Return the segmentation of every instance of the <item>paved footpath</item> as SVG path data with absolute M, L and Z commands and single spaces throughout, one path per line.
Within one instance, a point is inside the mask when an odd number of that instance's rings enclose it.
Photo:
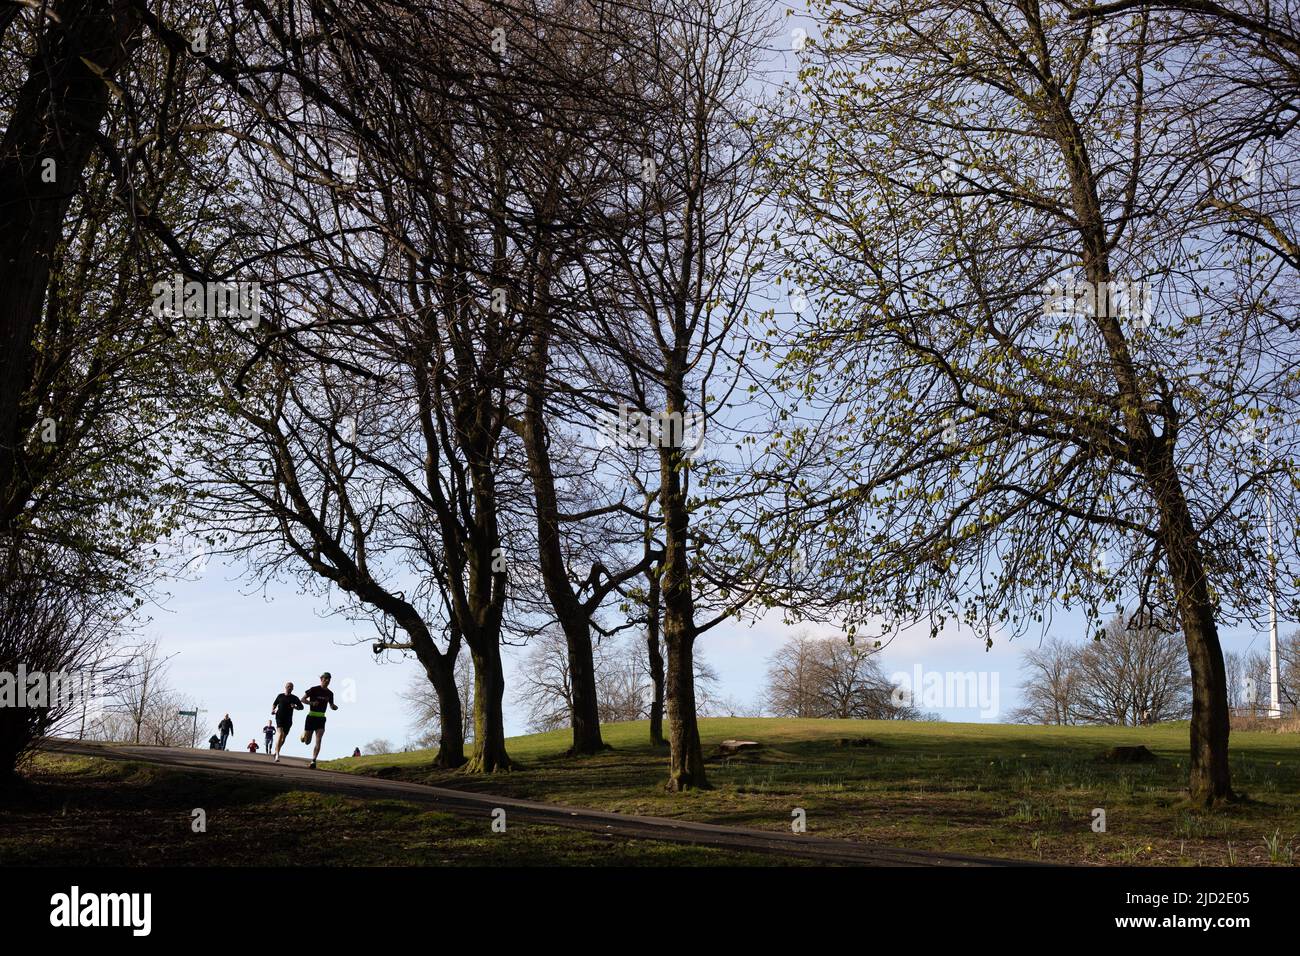
M 133 761 L 207 773 L 236 774 L 280 783 L 289 788 L 331 793 L 362 799 L 399 799 L 427 805 L 446 812 L 482 818 L 486 827 L 493 808 L 505 808 L 508 820 L 559 826 L 625 838 L 657 840 L 815 860 L 825 863 L 879 866 L 989 866 L 1026 865 L 1016 861 L 893 848 L 864 842 L 830 839 L 807 835 L 586 809 L 319 769 L 310 770 L 304 758 L 283 757 L 277 765 L 265 755 L 216 750 L 124 745 L 48 738 L 42 745 L 48 751 Z

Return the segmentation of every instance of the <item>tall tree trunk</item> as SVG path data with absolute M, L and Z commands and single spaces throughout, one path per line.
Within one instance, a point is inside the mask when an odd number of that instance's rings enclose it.
M 439 719 L 439 750 L 434 762 L 436 766 L 451 769 L 463 766 L 467 761 L 464 752 L 464 716 L 462 712 L 460 693 L 455 680 L 455 653 L 441 655 L 438 660 L 417 651 L 417 656 L 421 661 L 438 701 Z
M 1108 291 L 1113 278 L 1109 262 L 1110 241 L 1087 142 L 1061 90 L 1052 84 L 1047 91 L 1054 116 L 1052 125 L 1070 178 L 1072 200 L 1081 242 L 1081 258 L 1084 272 L 1098 294 L 1094 300 L 1094 321 L 1107 350 L 1119 405 L 1131 449 L 1136 450 L 1160 516 L 1160 532 L 1176 594 L 1176 601 L 1192 674 L 1193 702 L 1189 788 L 1193 802 L 1205 806 L 1232 798 L 1228 757 L 1229 726 L 1225 667 L 1195 527 L 1173 460 L 1177 433 L 1176 417 L 1166 406 L 1164 427 L 1159 437 L 1152 426 L 1137 369 Z
M 693 789 L 706 789 L 710 787 L 706 777 L 697 720 L 694 687 L 693 638 L 667 640 L 667 691 L 670 755 L 670 775 L 667 789 L 677 792 Z
M 475 691 L 474 700 L 475 730 L 473 755 L 465 767 L 467 773 L 488 773 L 510 769 L 512 764 L 506 751 L 503 714 L 504 680 L 499 640 L 473 641 L 471 647 L 475 676 Z
M 1230 726 L 1226 671 L 1213 607 L 1193 520 L 1176 473 L 1171 450 L 1165 448 L 1151 478 L 1160 514 L 1160 533 L 1163 540 L 1191 670 L 1193 696 L 1190 735 L 1189 793 L 1193 803 L 1204 808 L 1234 799 L 1228 755 Z
M 669 725 L 670 764 L 669 791 L 708 788 L 698 729 L 694 683 L 693 648 L 695 637 L 694 609 L 688 551 L 689 511 L 683 481 L 684 458 L 681 448 L 664 447 L 660 452 L 660 500 L 665 528 L 665 555 L 662 575 L 663 631 L 668 660 L 666 688 Z M 669 387 L 668 415 L 683 413 L 685 403 L 681 387 Z
M 1194 804 L 1207 807 L 1233 798 L 1228 752 L 1229 724 L 1226 672 L 1215 619 L 1215 611 L 1200 552 L 1200 541 L 1177 471 L 1173 448 L 1177 439 L 1176 417 L 1166 413 L 1163 432 L 1157 436 L 1149 418 L 1136 371 L 1118 320 L 1111 312 L 1110 295 L 1096 297 L 1096 320 L 1111 357 L 1120 403 L 1132 447 L 1137 448 L 1147 481 L 1159 514 L 1159 532 L 1166 555 L 1192 675 L 1193 709 L 1190 731 L 1189 793 Z M 1106 289 L 1113 278 L 1100 249 L 1091 249 L 1085 259 L 1095 289 Z M 1132 705 L 1132 723 L 1140 723 L 1139 707 Z
M 571 700 L 571 718 L 573 741 L 571 754 L 594 754 L 608 748 L 603 740 L 599 720 L 599 704 L 594 665 L 594 657 L 589 624 L 584 614 L 581 620 L 569 623 L 561 621 L 567 643 Z
M 460 694 L 453 677 L 448 677 L 444 686 L 438 687 L 439 701 L 439 750 L 434 762 L 438 766 L 452 769 L 462 767 L 467 761 L 464 751 L 464 717 L 461 710 Z
M 64 219 L 76 193 L 94 144 L 94 137 L 107 112 L 110 93 L 105 79 L 115 75 L 135 44 L 137 19 L 126 0 L 64 0 L 53 5 L 38 52 L 29 65 L 27 80 L 18 91 L 0 147 L 0 527 L 8 528 L 26 504 L 30 485 L 21 471 L 21 453 L 35 410 L 21 407 L 29 385 L 36 355 L 32 339 L 46 299 L 51 259 L 62 236 Z
M 647 573 L 648 585 L 646 606 L 647 612 L 647 626 L 646 635 L 648 668 L 653 688 L 653 696 L 650 708 L 650 739 L 653 746 L 663 746 L 666 742 L 663 733 L 665 686 L 664 659 L 660 645 L 660 591 L 659 568 L 653 567 Z
M 462 640 L 461 632 L 452 625 L 446 653 L 438 648 L 422 616 L 403 598 L 386 591 L 361 572 L 340 552 L 332 556 L 337 565 L 349 567 L 348 585 L 359 597 L 388 614 L 407 635 L 411 649 L 423 668 L 438 702 L 439 718 L 439 752 L 434 761 L 437 766 L 456 769 L 466 763 L 464 752 L 464 717 L 459 689 L 455 679 L 455 667 Z
M 589 613 L 573 590 L 562 550 L 559 511 L 543 407 L 549 356 L 549 332 L 543 327 L 533 335 L 529 367 L 529 389 L 520 432 L 525 444 L 536 515 L 539 568 L 549 600 L 566 638 L 570 683 L 570 712 L 573 740 L 571 754 L 594 754 L 606 749 L 599 722 L 599 707 Z M 542 314 L 535 318 L 544 326 L 549 316 Z

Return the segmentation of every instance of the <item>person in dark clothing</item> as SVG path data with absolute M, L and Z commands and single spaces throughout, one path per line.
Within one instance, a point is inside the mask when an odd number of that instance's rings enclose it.
M 220 745 L 219 749 L 225 750 L 228 738 L 233 734 L 233 724 L 228 712 L 219 723 L 217 728 L 220 735 Z
M 209 748 L 215 750 L 220 749 L 220 740 L 216 734 L 214 734 L 209 739 Z
M 356 758 L 363 756 L 359 747 L 354 749 L 352 756 Z
M 275 734 L 275 730 L 272 723 L 269 719 L 268 722 L 263 729 L 263 733 L 265 742 L 265 751 L 268 755 L 272 755 L 272 747 Z
M 322 743 L 326 719 L 326 708 L 337 710 L 333 693 L 329 688 L 331 675 L 327 671 L 320 676 L 320 684 L 309 689 L 302 698 L 308 707 L 308 715 L 305 722 L 304 731 L 300 739 L 304 744 L 309 743 L 313 734 L 315 735 L 315 743 L 310 768 L 316 768 L 316 762 Z
M 303 704 L 300 698 L 293 694 L 294 686 L 292 682 L 286 682 L 284 691 L 274 699 L 272 712 L 278 732 L 275 753 L 274 762 L 279 762 L 280 751 L 292 725 L 294 710 L 303 710 Z

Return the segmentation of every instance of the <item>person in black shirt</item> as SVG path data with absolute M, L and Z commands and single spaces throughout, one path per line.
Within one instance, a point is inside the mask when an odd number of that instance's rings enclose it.
M 321 674 L 320 684 L 309 689 L 303 696 L 303 700 L 308 706 L 308 714 L 304 726 L 304 731 L 300 739 L 304 744 L 309 743 L 314 732 L 315 742 L 310 768 L 315 768 L 325 729 L 326 708 L 338 709 L 334 702 L 333 692 L 329 688 L 331 676 L 328 672 Z
M 226 750 L 227 739 L 233 734 L 233 725 L 228 712 L 219 723 L 218 728 L 220 735 L 220 745 L 219 749 Z
M 279 762 L 280 751 L 287 736 L 292 726 L 293 716 L 293 711 L 303 709 L 303 703 L 293 692 L 294 686 L 292 682 L 287 682 L 283 693 L 277 696 L 273 703 L 273 714 L 278 731 L 278 736 L 276 741 L 274 762 Z

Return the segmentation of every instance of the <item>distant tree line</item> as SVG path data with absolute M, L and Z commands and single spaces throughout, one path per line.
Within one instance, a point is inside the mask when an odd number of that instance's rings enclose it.
M 1025 653 L 1022 665 L 1021 705 L 1010 713 L 1012 722 L 1066 725 L 1089 724 L 1136 726 L 1189 718 L 1191 704 L 1191 685 L 1180 635 L 1152 628 L 1128 627 L 1123 617 L 1110 619 L 1094 642 L 1074 643 L 1053 637 Z
M 1064 725 L 1095 724 L 1133 726 L 1188 719 L 1191 711 L 1191 685 L 1180 635 L 1148 627 L 1130 627 L 1123 616 L 1109 619 L 1096 641 L 1073 642 L 1054 637 L 1025 652 L 1022 663 L 1021 705 L 1010 713 L 1012 722 Z M 1257 650 L 1248 654 L 1225 654 L 1230 710 L 1240 716 L 1264 716 L 1270 709 L 1269 662 L 1267 653 Z M 1300 696 L 1300 632 L 1295 632 L 1280 641 L 1280 695 L 1284 714 L 1295 713 Z

